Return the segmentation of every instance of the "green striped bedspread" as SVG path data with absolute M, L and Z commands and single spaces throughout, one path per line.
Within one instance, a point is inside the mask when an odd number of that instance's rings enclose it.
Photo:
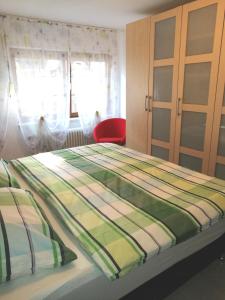
M 14 167 L 32 187 L 57 213 L 60 218 L 79 241 L 83 247 L 107 276 L 111 279 L 119 278 L 138 265 L 142 264 L 150 258 L 159 254 L 163 251 L 194 236 L 213 225 L 224 217 L 225 207 L 225 182 L 187 169 L 165 161 L 113 144 L 95 144 L 91 145 L 44 153 L 11 161 Z

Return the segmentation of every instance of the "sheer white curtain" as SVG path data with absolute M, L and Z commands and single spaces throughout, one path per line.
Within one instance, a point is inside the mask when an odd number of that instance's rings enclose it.
M 110 90 L 110 74 L 112 59 L 110 55 L 98 54 L 72 54 L 71 59 L 72 87 L 72 91 L 79 115 L 81 124 L 85 135 L 89 136 L 92 132 L 93 128 L 100 120 L 107 117 L 110 103 L 109 104 Z
M 85 135 L 91 136 L 95 125 L 101 120 L 111 117 L 116 117 L 120 116 L 119 78 L 118 54 L 117 35 L 117 31 L 98 28 L 86 27 L 74 27 L 70 28 L 71 69 L 72 81 L 72 92 L 75 96 L 78 112 L 83 130 Z
M 69 122 L 69 107 L 70 101 L 69 78 L 68 55 L 68 31 L 65 26 L 55 25 L 51 25 L 41 22 L 17 19 L 13 17 L 7 17 L 7 38 L 8 52 L 10 59 L 10 64 L 15 91 L 15 95 L 17 102 L 19 123 L 22 134 L 28 146 L 33 153 L 47 151 L 61 147 L 65 141 Z
M 4 18 L 0 17 L 0 153 L 5 143 L 5 137 L 7 128 L 8 114 L 9 89 L 9 72 L 6 47 L 5 39 L 4 26 Z
M 72 113 L 78 111 L 79 118 L 85 135 L 90 136 L 96 123 L 105 118 L 120 116 L 120 104 L 118 44 L 117 45 L 118 32 L 114 30 L 83 26 L 67 26 L 67 24 L 30 20 L 26 18 L 7 16 L 5 22 L 7 53 L 11 75 L 14 84 L 15 96 L 21 133 L 30 149 L 34 153 L 60 148 L 65 141 L 70 119 L 70 108 Z M 8 84 L 2 80 L 5 92 Z M 0 70 L 3 74 L 4 67 Z M 69 89 L 72 85 L 72 93 Z M 3 91 L 1 87 L 1 96 Z

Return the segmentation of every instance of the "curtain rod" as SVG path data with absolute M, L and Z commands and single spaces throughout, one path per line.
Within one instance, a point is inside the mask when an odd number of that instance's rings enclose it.
M 77 24 L 75 23 L 66 22 L 51 20 L 43 19 L 32 17 L 20 16 L 6 13 L 0 12 L 0 17 L 6 18 L 8 17 L 12 17 L 17 19 L 18 20 L 30 22 L 35 22 L 42 23 L 50 25 L 63 25 L 67 27 L 85 28 L 89 29 L 92 28 L 96 30 L 104 30 L 114 32 L 112 31 L 117 31 L 118 29 L 109 28 L 101 27 L 90 25 Z

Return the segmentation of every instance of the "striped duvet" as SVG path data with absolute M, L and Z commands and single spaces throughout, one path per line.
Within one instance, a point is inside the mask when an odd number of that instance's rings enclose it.
M 12 161 L 14 167 L 32 187 L 57 213 L 60 218 L 79 241 L 82 246 L 106 275 L 111 279 L 119 278 L 138 265 L 142 264 L 150 258 L 173 246 L 186 240 L 211 226 L 224 217 L 225 207 L 225 182 L 181 167 L 165 161 L 122 147 L 112 144 L 94 144 L 91 145 L 39 154 Z

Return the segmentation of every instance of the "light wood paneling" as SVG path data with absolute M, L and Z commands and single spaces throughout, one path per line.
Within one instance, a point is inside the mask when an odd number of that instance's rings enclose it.
M 169 151 L 170 147 L 170 143 L 164 142 L 159 140 L 153 139 L 151 141 L 152 146 L 153 145 L 158 146 L 162 148 L 168 149 Z
M 219 135 L 221 120 L 221 116 L 225 114 L 225 107 L 223 107 L 223 101 L 225 86 L 225 20 L 224 22 L 224 28 L 222 45 L 220 61 L 219 74 L 218 79 L 217 90 L 215 106 L 214 120 L 213 127 L 213 131 L 211 145 L 211 149 L 209 165 L 209 175 L 215 176 L 216 161 L 222 164 L 225 164 L 225 158 L 217 156 L 218 149 Z
M 148 130 L 149 130 L 148 149 L 148 153 L 151 154 L 151 145 L 157 145 L 169 150 L 169 160 L 172 161 L 173 159 L 174 142 L 175 130 L 176 107 L 177 91 L 178 73 L 179 61 L 180 39 L 181 23 L 181 19 L 182 7 L 178 7 L 176 8 L 157 15 L 151 17 L 151 29 L 150 52 L 150 71 L 149 90 L 149 94 L 151 98 L 151 103 L 149 115 Z M 172 57 L 163 58 L 159 59 L 155 59 L 154 54 L 155 50 L 156 28 L 156 23 L 164 21 L 172 18 L 176 19 L 175 20 L 175 28 L 174 49 Z M 160 99 L 154 99 L 154 68 L 159 67 L 166 67 L 168 66 L 172 66 L 172 93 L 171 97 L 170 102 L 158 101 Z M 166 109 L 170 111 L 170 132 L 169 143 L 162 141 L 154 139 L 152 134 L 153 130 L 153 113 L 154 108 Z M 161 42 L 161 47 L 168 47 L 163 39 Z M 163 124 L 164 120 L 158 120 Z
M 180 107 L 181 105 L 181 114 L 177 114 L 176 123 L 176 137 L 174 157 L 174 162 L 179 163 L 179 155 L 182 149 L 180 145 L 181 137 L 182 111 L 186 110 L 201 113 L 206 113 L 205 135 L 203 151 L 199 153 L 198 151 L 196 156 L 200 157 L 200 153 L 203 160 L 202 168 L 202 172 L 207 173 L 210 154 L 210 148 L 212 131 L 215 100 L 216 92 L 216 87 L 218 72 L 218 66 L 221 44 L 224 14 L 224 1 L 217 0 L 200 0 L 189 3 L 183 6 L 182 21 L 182 31 L 180 55 L 179 80 L 178 85 L 178 96 L 181 100 Z M 217 5 L 217 11 L 213 43 L 212 51 L 209 53 L 204 53 L 195 55 L 187 56 L 186 53 L 188 29 L 188 22 L 190 13 L 200 9 L 214 4 Z M 208 103 L 207 105 L 183 104 L 182 102 L 184 91 L 185 68 L 187 64 L 205 63 L 206 62 L 211 62 L 211 68 L 209 84 Z M 190 153 L 194 153 L 193 149 L 190 149 Z
M 225 165 L 225 157 L 221 156 L 217 156 L 216 162 L 221 164 L 224 165 Z M 215 175 L 214 173 L 213 175 Z M 215 171 L 214 170 L 214 172 L 215 172 Z
M 149 65 L 149 51 L 150 29 L 150 17 L 127 25 L 126 32 L 126 77 L 127 93 L 126 97 L 127 99 L 126 103 L 127 121 L 127 134 L 126 145 L 131 148 L 144 153 L 147 153 L 147 134 L 148 128 L 147 124 L 148 120 L 148 111 L 144 109 L 148 104 L 148 98 L 145 97 L 148 96 Z

